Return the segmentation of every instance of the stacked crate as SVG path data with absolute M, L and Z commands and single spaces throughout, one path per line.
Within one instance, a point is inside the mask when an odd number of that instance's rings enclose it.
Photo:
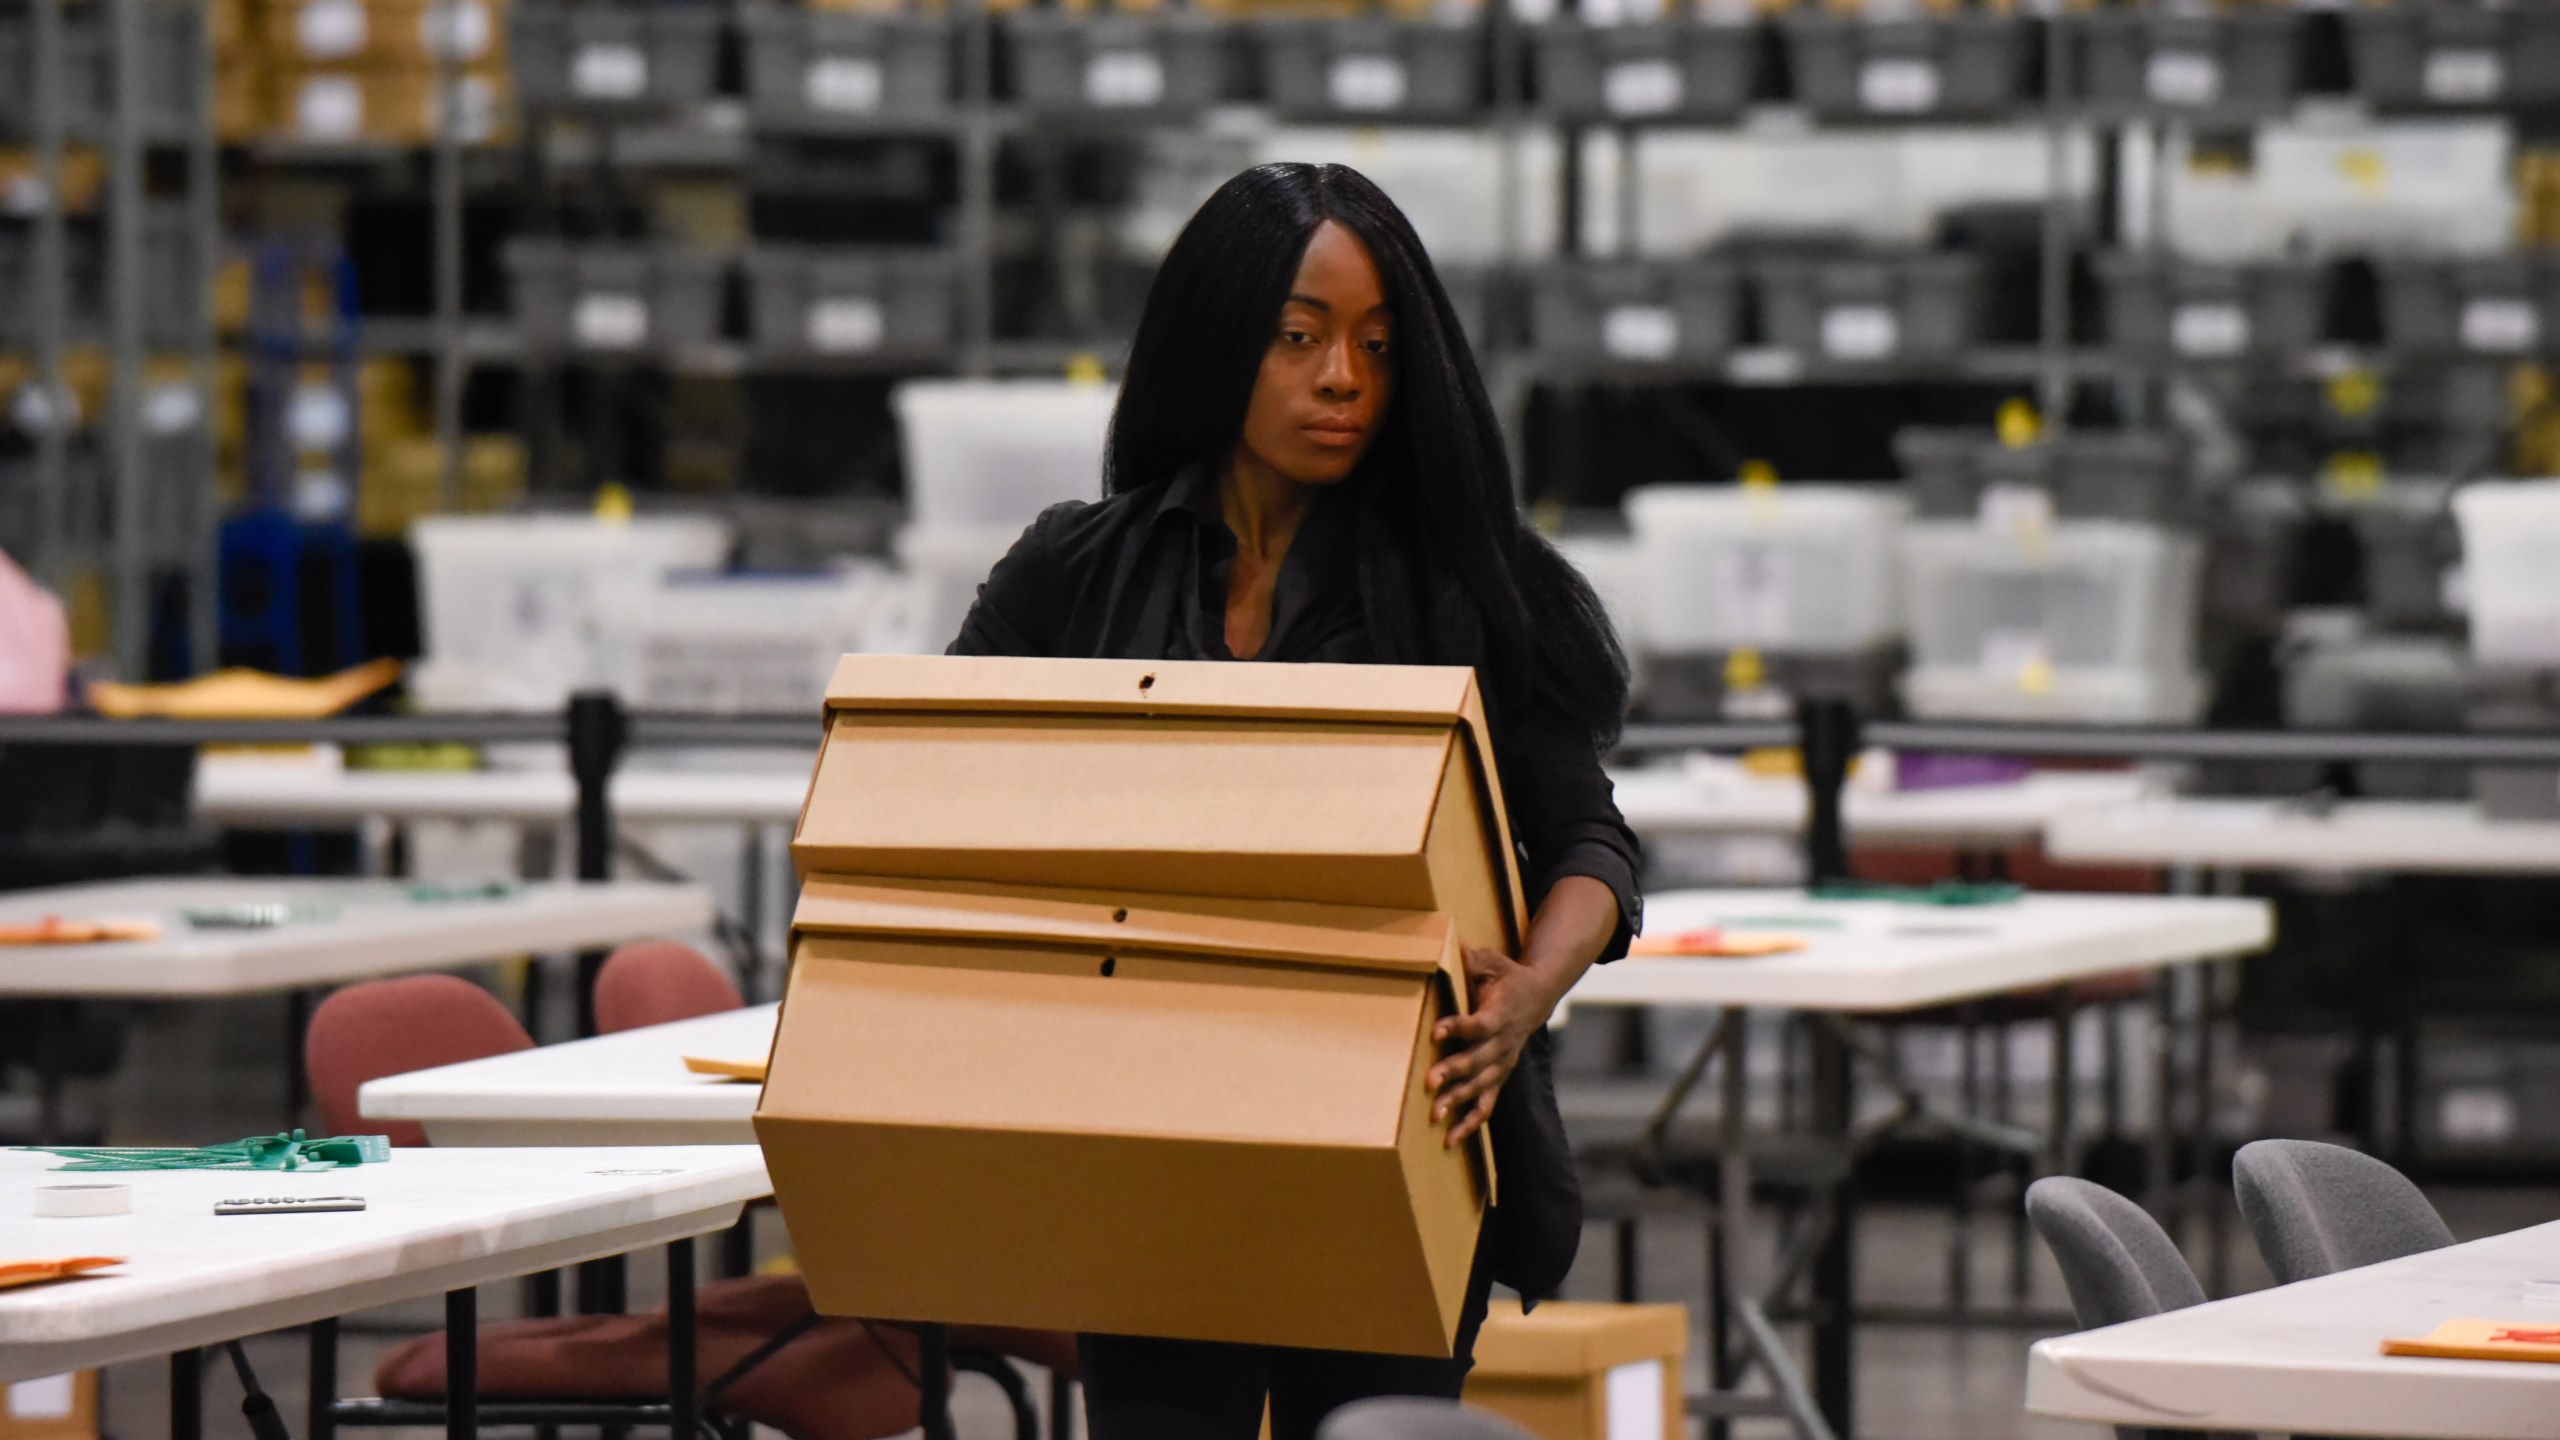
M 466 145 L 498 144 L 512 135 L 503 0 L 217 0 L 217 129 L 227 141 L 278 140 L 317 145 L 425 145 L 440 138 L 447 107 L 446 71 L 451 66 L 452 132 Z

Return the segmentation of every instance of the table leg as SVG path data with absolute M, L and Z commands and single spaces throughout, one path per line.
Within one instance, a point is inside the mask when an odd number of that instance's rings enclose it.
M 2176 1044 L 2178 1034 L 2175 971 L 2164 969 L 2153 972 L 2149 985 L 2154 1011 L 2149 1041 L 2153 1089 L 2151 1116 L 2145 1145 L 2144 1199 L 2154 1215 L 2174 1237 L 2180 1225 L 2183 1206 L 2182 1194 L 2173 1186 L 2174 1146 L 2178 1109 L 2176 1102 L 2178 1075 Z
M 917 1327 L 919 1343 L 919 1421 L 924 1440 L 954 1440 L 949 1411 L 949 1396 L 951 1377 L 947 1329 L 939 1323 L 924 1323 Z
M 2227 1186 L 2216 1179 L 2220 1163 L 2215 1111 L 2215 1042 L 2219 988 L 2216 962 L 2207 959 L 2191 967 L 2195 977 L 2195 1122 L 2192 1170 L 2203 1218 L 2207 1249 L 2204 1282 L 2209 1299 L 2228 1294 L 2227 1233 Z
M 669 1321 L 669 1357 L 670 1440 L 695 1440 L 700 1428 L 700 1401 L 696 1372 L 696 1249 L 694 1239 L 686 1238 L 670 1243 L 666 1254 Z
M 766 1000 L 762 930 L 765 912 L 766 868 L 764 851 L 765 831 L 761 824 L 751 823 L 745 827 L 741 878 L 740 917 L 745 936 L 744 972 L 740 977 L 741 987 L 751 1004 Z
M 1819 1409 L 1836 1436 L 1853 1437 L 1853 1336 L 1855 1316 L 1854 1249 L 1858 1184 L 1853 1167 L 1838 1182 L 1833 1192 L 1831 1224 L 1813 1260 L 1811 1278 L 1813 1387 Z M 1837 1025 L 1811 1026 L 1813 1128 L 1825 1141 L 1845 1149 L 1850 1143 L 1855 1110 L 1853 1062 L 1847 1036 Z
M 1741 1382 L 1735 1344 L 1732 1296 L 1748 1292 L 1746 1245 L 1751 1193 L 1750 1163 L 1746 1146 L 1748 1119 L 1748 1011 L 1730 1007 L 1720 1019 L 1724 1032 L 1720 1133 L 1719 1194 L 1709 1259 L 1709 1381 L 1718 1393 L 1731 1392 Z M 1731 1421 L 1720 1416 L 1709 1418 L 1709 1440 L 1731 1440 Z
M 478 1330 L 476 1290 L 466 1288 L 448 1292 L 446 1299 L 446 1358 L 447 1368 L 446 1429 L 448 1440 L 476 1440 L 479 1430 L 478 1407 Z
M 173 1352 L 169 1358 L 170 1440 L 203 1440 L 203 1388 L 201 1351 L 190 1349 Z
M 310 1096 L 303 1062 L 311 1012 L 311 991 L 294 988 L 286 993 L 287 1008 L 284 1101 L 284 1129 L 289 1131 L 299 1125 Z
M 1970 1130 L 1959 1130 L 1956 1136 L 1957 1177 L 1951 1209 L 1947 1283 L 1949 1307 L 1959 1318 L 1970 1313 L 1978 1150 Z M 1958 1109 L 1968 1120 L 1981 1117 L 1980 1041 L 1981 1037 L 1980 1008 L 1976 1002 L 1962 1006 L 1957 1034 L 1960 1047 Z
M 338 1323 L 334 1318 L 313 1323 L 307 1330 L 309 1361 L 306 1432 L 307 1440 L 336 1440 L 336 1405 L 338 1387 Z

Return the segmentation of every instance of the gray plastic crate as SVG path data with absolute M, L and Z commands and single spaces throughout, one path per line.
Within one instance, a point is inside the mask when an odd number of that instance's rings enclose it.
M 2550 734 L 2560 730 L 2560 671 L 2498 667 L 2473 669 L 2468 705 L 2470 729 L 2481 732 Z M 2482 767 L 2474 771 L 2474 794 L 2484 814 L 2492 820 L 2560 821 L 2560 767 L 2521 766 L 2517 767 Z
M 143 43 L 140 67 L 143 80 L 139 95 L 142 126 L 147 133 L 159 139 L 177 139 L 193 133 L 199 124 L 210 67 L 205 60 L 201 5 L 183 0 L 149 0 L 139 6 L 138 16 Z
M 2097 11 L 2075 18 L 2083 96 L 2103 109 L 2205 113 L 2271 113 L 2289 109 L 2299 95 L 2303 18 L 2293 7 L 2267 6 L 2207 13 L 2165 13 L 2123 9 Z
M 1373 18 L 1351 19 L 1274 18 L 1256 27 L 1262 46 L 1266 95 L 1274 110 L 1289 118 L 1330 120 L 1463 119 L 1479 114 L 1484 106 L 1482 31 L 1477 25 Z
M 598 358 L 647 359 L 701 347 L 719 339 L 725 261 L 720 256 L 668 247 L 621 245 L 568 245 L 553 241 L 521 240 L 509 244 L 503 256 L 514 291 L 514 309 L 523 343 L 534 354 L 553 357 L 572 354 Z
M 2387 628 L 2449 628 L 2456 619 L 2446 600 L 2445 577 L 2460 558 L 2459 537 L 2449 508 L 2450 486 L 2400 481 L 2354 504 L 2348 514 L 2361 548 L 2366 615 L 2375 625 Z
M 2459 644 L 2449 638 L 2425 636 L 2370 636 L 2343 643 L 2316 645 L 2290 655 L 2282 676 L 2281 698 L 2285 725 L 2294 729 L 2442 733 L 2462 729 L 2466 712 L 2468 661 Z M 2396 763 L 2360 763 L 2354 768 L 2359 789 L 2368 797 L 2398 799 L 2457 799 L 2470 793 L 2470 780 L 2456 767 Z
M 2314 261 L 2280 261 L 2242 266 L 2164 261 L 2152 256 L 2107 255 L 2099 257 L 2109 338 L 2115 347 L 2143 359 L 2207 362 L 2295 355 L 2319 345 L 2324 338 L 2326 269 Z
M 1739 275 L 1729 263 L 1706 260 L 1593 260 L 1556 262 L 1535 268 L 1528 277 L 1531 340 L 1545 354 L 1583 360 L 1635 363 L 1714 363 L 1733 349 L 1739 339 Z
M 62 119 L 67 134 L 94 135 L 103 129 L 107 113 L 108 75 L 101 6 L 64 6 L 60 23 L 61 61 L 57 69 Z M 34 43 L 31 18 L 22 4 L 0 11 L 0 135 L 23 137 L 31 134 L 34 126 Z
M 1150 114 L 1190 114 L 1230 99 L 1234 92 L 1231 29 L 1215 17 L 1185 12 L 1152 15 L 1118 14 L 1079 16 L 1048 10 L 1025 10 L 1006 17 L 1016 96 L 1032 109 Z
M 2528 356 L 2545 352 L 2560 340 L 2560 271 L 2537 256 L 2502 255 L 2454 260 L 2398 259 L 2381 262 L 2384 340 L 2394 350 L 2410 355 Z
M 949 113 L 953 71 L 952 30 L 944 16 L 923 14 L 874 15 L 806 10 L 794 5 L 750 4 L 738 12 L 744 39 L 747 101 L 752 122 L 766 129 L 818 129 L 883 120 L 929 120 Z
M 1917 515 L 1932 519 L 1967 519 L 1979 516 L 1991 492 L 2022 489 L 2042 492 L 2056 519 L 2111 520 L 2172 524 L 2190 519 L 2191 487 L 2184 446 L 2172 435 L 2132 431 L 2079 431 L 2036 444 L 2013 448 L 1981 430 L 1916 427 L 1898 432 L 1893 441 Z
M 715 9 L 679 4 L 636 9 L 600 3 L 564 5 L 554 0 L 523 0 L 512 7 L 508 18 L 511 68 L 519 104 L 528 109 L 614 110 L 678 108 L 709 100 L 715 87 L 721 13 Z
M 1727 120 L 1739 115 L 1752 97 L 1759 66 L 1759 32 L 1751 26 L 1683 19 L 1653 24 L 1594 26 L 1565 19 L 1533 30 L 1530 50 L 1537 109 L 1564 120 L 1695 122 Z
M 1962 355 L 1978 331 L 1980 266 L 1974 256 L 1928 251 L 1911 255 L 1830 258 L 1776 257 L 1759 263 L 1757 274 L 1764 338 L 1813 361 L 1848 364 L 1949 360 Z
M 761 246 L 743 257 L 749 297 L 749 345 L 759 359 L 790 361 L 934 360 L 949 355 L 955 342 L 954 264 L 948 253 L 932 250 L 862 250 L 809 246 Z
M 62 294 L 63 336 L 67 342 L 88 343 L 102 339 L 105 328 L 104 254 L 99 231 L 86 223 L 69 226 L 63 238 L 63 264 L 68 284 Z M 29 222 L 0 220 L 0 343 L 29 344 L 35 339 L 34 286 L 38 283 L 35 233 Z
M 1917 518 L 1960 519 L 1978 515 L 1985 483 L 1977 462 L 1988 441 L 1978 430 L 1942 427 L 1908 427 L 1896 432 L 1891 443 Z
M 2560 98 L 2560 9 L 2546 4 L 2493 6 L 2449 0 L 2404 0 L 2397 4 L 2352 6 L 2346 19 L 2357 93 L 2374 106 L 2394 110 L 2546 102 Z
M 1644 659 L 1647 681 L 1646 717 L 1660 722 L 1689 722 L 1768 718 L 1790 714 L 1797 699 L 1846 699 L 1868 717 L 1890 717 L 1900 712 L 1896 683 L 1906 657 L 1898 646 L 1884 646 L 1847 652 L 1756 652 L 1764 683 L 1755 691 L 1738 696 L 1727 686 L 1731 652 L 1647 655 Z
M 2022 17 L 1965 12 L 1925 18 L 1879 20 L 1800 9 L 1783 17 L 1798 101 L 1822 118 L 2004 116 L 2041 97 L 2029 92 L 2032 27 Z
M 192 223 L 183 204 L 161 202 L 148 205 L 143 216 L 140 257 L 142 274 L 143 328 L 146 344 L 186 346 L 203 338 L 210 322 L 205 303 L 208 269 L 199 255 Z

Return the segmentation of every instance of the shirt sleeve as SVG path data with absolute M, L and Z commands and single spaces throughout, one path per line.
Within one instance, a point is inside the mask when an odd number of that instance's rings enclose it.
M 1622 957 L 1642 921 L 1640 844 L 1615 804 L 1613 785 L 1603 768 L 1597 744 L 1558 714 L 1527 714 L 1503 736 L 1500 755 L 1506 810 L 1523 859 L 1523 881 L 1532 912 L 1561 878 L 1573 875 L 1588 876 L 1608 886 L 1617 899 L 1621 923 L 1598 958 L 1602 964 Z
M 1083 508 L 1083 502 L 1065 502 L 1049 508 L 1036 518 L 992 569 L 980 587 L 958 633 L 945 649 L 947 655 L 1046 656 L 1056 649 L 1056 622 L 1066 602 L 1067 583 L 1056 534 L 1061 523 Z

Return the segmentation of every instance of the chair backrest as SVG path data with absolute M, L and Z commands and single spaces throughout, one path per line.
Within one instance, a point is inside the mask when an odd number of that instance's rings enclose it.
M 2436 1210 L 2413 1183 L 2387 1163 L 2358 1151 L 2312 1141 L 2274 1139 L 2255 1141 L 2238 1151 L 2233 1168 L 2239 1208 L 2266 1265 L 2281 1284 L 2445 1247 L 2455 1240 Z
M 597 975 L 593 997 L 596 1026 L 600 1033 L 611 1033 L 740 1008 L 744 1000 L 727 974 L 693 947 L 671 939 L 629 943 L 615 950 Z
M 2085 1328 L 2107 1326 L 2203 1303 L 2204 1293 L 2190 1268 L 2166 1232 L 2139 1206 L 2103 1186 L 2072 1177 L 2047 1177 L 2030 1186 L 2025 1201 L 2029 1219 L 2060 1265 L 2078 1323 Z
M 331 1134 L 385 1133 L 394 1146 L 425 1146 L 428 1138 L 414 1122 L 364 1120 L 357 1109 L 357 1091 L 369 1080 L 532 1048 L 534 1043 L 521 1024 L 494 996 L 457 976 L 430 974 L 359 983 L 333 993 L 311 1015 L 304 1042 L 306 1074 L 324 1125 Z
M 1532 1433 L 1506 1419 L 1481 1410 L 1466 1408 L 1452 1401 L 1397 1397 L 1360 1401 L 1333 1412 L 1317 1430 L 1317 1440 L 1534 1440 Z

